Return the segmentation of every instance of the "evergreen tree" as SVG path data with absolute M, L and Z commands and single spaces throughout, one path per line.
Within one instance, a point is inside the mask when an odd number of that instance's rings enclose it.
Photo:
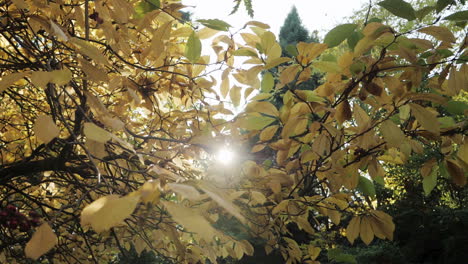
M 316 34 L 310 34 L 308 30 L 304 27 L 297 11 L 297 9 L 294 5 L 284 22 L 281 28 L 280 27 L 279 41 L 283 51 L 286 51 L 289 45 L 296 46 L 297 43 L 302 42 L 318 42 L 318 38 L 317 38 Z

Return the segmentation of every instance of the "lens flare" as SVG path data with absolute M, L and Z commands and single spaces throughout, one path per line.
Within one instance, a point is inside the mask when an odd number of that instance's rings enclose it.
M 226 165 L 232 164 L 235 158 L 235 152 L 230 149 L 226 148 L 228 147 L 224 147 L 216 152 L 216 160 L 220 163 Z

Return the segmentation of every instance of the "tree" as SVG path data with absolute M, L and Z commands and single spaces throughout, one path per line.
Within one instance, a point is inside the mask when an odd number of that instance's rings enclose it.
M 134 254 L 154 252 L 165 260 L 180 263 L 216 262 L 229 256 L 236 259 L 253 254 L 252 238 L 264 241 L 266 253 L 279 252 L 286 263 L 316 263 L 322 249 L 332 256 L 334 244 L 330 237 L 343 232 L 351 243 L 359 237 L 367 245 L 375 238 L 392 239 L 395 226 L 391 216 L 375 207 L 375 183 L 392 179 L 392 175 L 385 175 L 386 164 L 402 164 L 422 149 L 420 141 L 445 154 L 438 161 L 425 165 L 431 173 L 445 167 L 452 183 L 463 187 L 466 183 L 466 121 L 447 118 L 446 111 L 467 112 L 458 99 L 466 94 L 466 39 L 458 39 L 447 29 L 434 23 L 416 29 L 432 39 L 411 38 L 410 32 L 400 32 L 379 23 L 341 25 L 329 32 L 322 43 L 297 43 L 297 55 L 282 57 L 281 46 L 265 24 L 251 20 L 240 34 L 243 43 L 236 43 L 227 23 L 217 19 L 198 20 L 196 26 L 182 21 L 179 2 L 82 0 L 47 2 L 14 0 L 2 2 L 0 106 L 1 155 L 0 180 L 2 263 L 25 263 L 27 258 L 46 263 L 97 263 L 114 260 L 118 255 L 131 260 Z M 219 164 L 210 159 L 214 151 L 222 145 L 246 149 L 235 164 Z M 324 83 L 314 91 L 296 89 L 297 85 L 310 79 L 313 69 L 325 73 Z M 397 15 L 412 19 L 412 5 L 395 6 L 396 1 L 385 0 L 383 6 Z M 223 101 L 238 105 L 242 98 L 250 100 L 245 111 L 231 120 L 225 116 L 232 114 Z M 201 39 L 213 37 L 212 46 L 217 55 L 215 62 L 201 54 Z M 273 89 L 284 89 L 283 106 L 279 109 L 269 101 Z M 211 64 L 223 71 L 219 96 L 215 88 L 216 80 L 209 75 Z M 344 50 L 334 58 L 318 57 L 325 51 L 339 45 L 347 39 Z M 274 159 L 255 160 L 254 153 L 266 148 L 273 150 Z M 305 239 L 291 238 L 289 228 L 305 230 Z M 237 55 L 249 57 L 242 69 L 234 66 Z M 276 73 L 259 77 L 259 72 L 284 64 Z M 457 12 L 447 17 L 449 21 L 462 20 L 465 14 Z M 432 176 L 426 180 L 429 194 L 437 185 Z M 428 89 L 420 89 L 423 76 L 428 76 Z M 252 99 L 251 92 L 260 91 Z
M 303 25 L 298 13 L 297 14 L 297 9 L 294 5 L 293 7 L 287 16 L 283 24 L 280 29 L 279 40 L 280 44 L 282 48 L 283 52 L 286 51 L 288 46 L 291 45 L 293 49 L 296 47 L 297 43 L 302 42 L 319 42 L 318 38 L 314 35 L 311 35 L 307 29 Z

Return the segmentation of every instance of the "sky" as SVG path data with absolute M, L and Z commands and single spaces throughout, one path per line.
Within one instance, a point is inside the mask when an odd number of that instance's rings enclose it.
M 293 5 L 297 8 L 299 14 L 304 26 L 311 32 L 317 29 L 320 37 L 324 37 L 325 34 L 335 26 L 345 21 L 345 18 L 350 16 L 362 6 L 369 3 L 369 0 L 252 0 L 253 8 L 255 13 L 253 20 L 248 16 L 242 3 L 237 14 L 229 16 L 234 4 L 232 0 L 183 0 L 183 5 L 195 6 L 186 10 L 193 12 L 192 19 L 210 19 L 217 18 L 225 21 L 236 28 L 242 27 L 248 21 L 255 20 L 271 25 L 271 30 L 275 35 L 279 34 L 280 28 Z

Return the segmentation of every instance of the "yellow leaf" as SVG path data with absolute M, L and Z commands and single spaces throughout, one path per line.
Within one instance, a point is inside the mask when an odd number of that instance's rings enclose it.
M 386 237 L 384 230 L 384 228 L 382 228 L 382 222 L 378 221 L 380 220 L 374 219 L 376 218 L 372 216 L 367 218 L 371 226 L 375 236 L 379 238 L 380 239 L 385 239 Z
M 288 66 L 287 68 L 286 68 L 281 72 L 280 77 L 281 87 L 293 81 L 296 77 L 296 76 L 300 69 L 300 65 L 295 64 L 295 65 Z
M 278 66 L 278 65 L 283 63 L 288 62 L 292 59 L 288 57 L 280 57 L 271 60 L 266 63 L 264 67 L 264 70 L 267 70 L 274 67 Z
M 90 153 L 92 155 L 99 159 L 101 159 L 108 155 L 105 148 L 105 144 L 89 139 L 87 141 L 86 139 L 85 146 L 86 148 Z
M 250 103 L 247 107 L 247 111 L 252 112 L 257 112 L 276 117 L 279 117 L 279 112 L 275 106 L 271 103 L 266 101 L 259 101 L 261 102 L 256 102 Z
M 439 40 L 452 43 L 456 42 L 456 39 L 451 31 L 447 28 L 443 26 L 430 26 L 423 28 L 418 30 L 418 31 L 432 36 Z
M 173 191 L 182 197 L 192 201 L 197 201 L 200 197 L 200 193 L 192 186 L 184 184 L 174 183 L 170 183 L 166 184 L 166 187 Z
M 109 195 L 100 198 L 85 207 L 81 213 L 81 226 L 91 226 L 97 233 L 106 231 L 115 226 L 121 225 L 126 218 L 130 217 L 139 201 L 140 196 L 136 195 L 128 195 L 120 198 L 118 195 Z
M 63 31 L 60 27 L 51 20 L 50 21 L 50 25 L 53 33 L 57 36 L 59 40 L 64 41 L 68 41 L 68 37 Z
M 242 88 L 238 86 L 233 86 L 230 91 L 229 94 L 233 104 L 236 107 L 240 105 L 241 95 L 241 90 Z
M 321 251 L 321 248 L 313 246 L 314 245 L 309 245 L 307 249 L 308 251 L 308 253 L 311 259 L 314 260 L 318 257 Z
M 389 120 L 387 120 L 382 123 L 380 127 L 380 131 L 382 134 L 387 143 L 390 147 L 400 147 L 401 143 L 405 140 L 405 136 L 399 127 Z
M 411 112 L 415 117 L 418 122 L 427 130 L 437 136 L 439 136 L 440 132 L 440 128 L 439 123 L 435 114 L 429 111 L 428 109 L 421 106 L 417 104 L 412 103 L 411 105 L 410 103 Z
M 266 128 L 261 132 L 259 138 L 260 136 L 260 141 L 267 141 L 271 139 L 272 139 L 279 127 L 278 125 L 274 125 Z
M 56 137 L 59 136 L 60 131 L 58 127 L 56 125 L 51 117 L 46 115 L 40 115 L 42 116 L 38 116 L 34 125 L 33 129 L 37 138 L 46 144 Z
M 41 256 L 46 253 L 50 250 L 58 243 L 58 239 L 56 235 L 51 228 L 48 223 L 44 223 L 38 227 L 32 237 L 27 243 L 25 249 L 25 253 L 26 257 L 36 260 Z
M 266 147 L 265 144 L 256 144 L 258 145 L 254 145 L 251 150 L 251 153 L 255 153 L 261 151 Z
M 160 197 L 159 182 L 157 181 L 146 181 L 140 189 L 140 193 L 141 201 L 144 203 L 155 203 L 159 202 Z
M 162 202 L 165 207 L 174 220 L 188 230 L 188 231 L 196 233 L 196 234 L 207 242 L 210 242 L 217 233 L 216 229 L 214 229 L 206 219 L 196 210 L 185 207 L 181 205 L 175 204 L 171 202 Z
M 367 127 L 368 124 L 369 126 L 370 120 L 370 119 L 367 113 L 356 103 L 354 103 L 353 106 L 353 111 L 354 117 L 358 126 L 362 128 Z
M 225 79 L 224 77 L 221 83 L 220 90 L 220 91 L 223 98 L 226 98 L 228 94 L 230 89 L 230 84 L 229 79 L 227 76 Z
M 84 129 L 83 127 L 84 134 L 86 137 L 90 139 L 101 143 L 105 143 L 109 140 L 111 139 L 111 134 L 107 131 L 99 127 L 93 123 L 84 123 Z
M 95 66 L 89 62 L 83 59 L 78 59 L 81 65 L 81 68 L 86 75 L 87 79 L 94 82 L 108 81 L 108 79 L 107 72 L 102 69 L 102 68 Z
M 386 235 L 384 236 L 390 240 L 393 240 L 393 233 L 395 229 L 395 224 L 394 224 L 391 216 L 381 211 L 376 210 L 372 210 L 371 213 L 373 217 L 377 220 L 378 220 L 377 224 L 379 224 L 380 230 Z
M 207 182 L 200 182 L 198 186 L 210 197 L 219 205 L 224 208 L 227 212 L 236 217 L 237 219 L 243 223 L 245 223 L 246 219 L 241 215 L 240 210 L 231 200 Z
M 71 37 L 70 42 L 74 44 L 78 47 L 80 53 L 87 56 L 98 63 L 108 66 L 110 66 L 110 65 L 107 59 L 102 53 L 99 49 L 87 42 L 87 41 L 76 38 L 72 38 Z
M 360 236 L 362 241 L 367 245 L 369 245 L 372 241 L 374 237 L 374 233 L 372 229 L 371 225 L 368 219 L 368 216 L 363 216 L 361 220 L 360 227 Z
M 332 222 L 336 225 L 339 225 L 341 218 L 341 214 L 338 210 L 334 209 L 328 209 L 328 216 Z
M 359 235 L 361 218 L 360 216 L 354 216 L 349 223 L 346 229 L 346 236 L 348 240 L 351 244 L 353 244 L 355 240 Z
M 22 72 L 16 72 L 18 73 L 7 74 L 9 75 L 4 75 L 0 81 L 0 93 L 7 89 L 16 82 L 28 75 L 28 73 Z
M 366 52 L 372 47 L 374 43 L 374 39 L 370 37 L 365 37 L 360 40 L 359 40 L 354 49 L 355 57 L 359 57 L 360 56 Z
M 309 43 L 301 42 L 297 44 L 297 48 L 298 52 L 297 60 L 301 65 L 306 66 L 307 66 L 317 57 L 324 51 L 329 47 L 325 44 L 319 43 Z
M 267 199 L 266 198 L 262 193 L 256 191 L 252 191 L 251 193 L 251 197 L 253 202 L 252 205 L 263 204 L 265 203 Z

